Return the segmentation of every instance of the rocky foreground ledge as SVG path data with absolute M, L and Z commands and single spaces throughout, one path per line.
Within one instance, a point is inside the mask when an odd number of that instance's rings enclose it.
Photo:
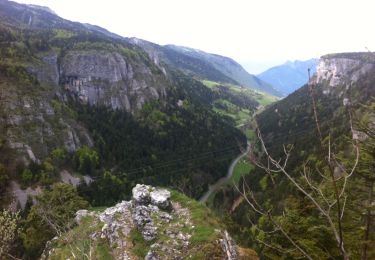
M 92 259 L 146 259 L 150 260 L 163 259 L 240 259 L 239 252 L 233 240 L 206 207 L 191 199 L 179 193 L 145 185 L 137 184 L 132 191 L 132 200 L 124 201 L 102 211 L 79 210 L 76 215 L 77 227 L 60 237 L 49 242 L 43 254 L 42 259 L 73 259 L 82 256 Z M 258 259 L 254 253 L 254 258 L 246 257 L 246 259 Z

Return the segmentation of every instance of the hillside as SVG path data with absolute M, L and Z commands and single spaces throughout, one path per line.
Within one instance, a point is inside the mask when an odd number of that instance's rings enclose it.
M 365 253 L 370 260 L 374 255 L 373 246 L 375 239 L 368 225 L 373 225 L 374 221 L 371 217 L 373 201 L 372 193 L 374 182 L 374 173 L 368 170 L 373 168 L 375 142 L 373 133 L 375 113 L 374 107 L 375 57 L 373 53 L 344 53 L 324 56 L 320 59 L 316 74 L 309 83 L 285 98 L 271 105 L 255 117 L 269 155 L 276 160 L 272 163 L 259 142 L 254 143 L 251 160 L 267 168 L 267 161 L 271 166 L 271 173 L 255 166 L 242 180 L 247 182 L 246 193 L 250 202 L 255 203 L 251 206 L 243 200 L 236 190 L 228 187 L 216 196 L 212 203 L 221 212 L 232 211 L 228 221 L 231 226 L 230 230 L 237 240 L 248 246 L 255 247 L 261 257 L 276 258 L 287 255 L 292 258 L 309 255 L 312 259 L 321 259 L 332 255 L 339 258 L 348 253 L 353 259 L 357 259 Z M 343 239 L 345 243 L 345 249 L 339 249 L 339 240 L 334 234 L 338 221 L 342 227 Z M 311 94 L 311 89 L 315 100 L 321 138 L 316 126 Z M 336 186 L 341 192 L 339 203 L 335 198 L 331 178 L 335 179 Z M 304 254 L 289 242 L 281 229 L 302 249 Z M 337 212 L 337 204 L 345 208 L 345 212 L 340 209 L 342 216 L 339 221 L 335 216 Z M 321 213 L 331 217 L 334 225 L 330 225 L 326 217 L 321 218 Z M 264 247 L 264 243 L 284 250 L 280 251 Z M 256 209 L 268 213 L 264 216 L 253 210 L 254 205 Z M 282 165 L 287 157 L 285 169 Z M 353 168 L 352 176 L 348 173 Z M 315 200 L 315 205 L 308 195 Z M 291 180 L 297 182 L 298 188 Z M 350 123 L 353 122 L 353 131 Z
M 361 104 L 366 104 L 370 102 L 375 93 L 375 89 L 372 86 L 373 55 L 370 53 L 362 53 L 352 54 L 333 54 L 322 57 L 317 67 L 317 72 L 312 79 L 312 84 L 314 84 L 314 94 L 317 101 L 318 113 L 322 122 L 321 128 L 323 136 L 327 135 L 328 131 L 333 131 L 334 135 L 339 136 L 343 134 L 347 134 L 349 127 L 349 122 L 346 109 L 350 104 L 350 108 L 355 111 L 360 109 Z M 261 131 L 265 137 L 267 144 L 300 143 L 304 145 L 308 145 L 306 141 L 307 136 L 312 139 L 316 139 L 314 121 L 311 121 L 312 115 L 311 99 L 309 93 L 308 86 L 306 85 L 291 95 L 279 102 L 271 106 L 258 116 L 257 120 Z M 293 133 L 304 132 L 302 136 Z M 306 142 L 299 142 L 303 139 Z
M 280 93 L 274 89 L 271 85 L 266 83 L 244 70 L 240 64 L 230 58 L 214 54 L 206 53 L 202 51 L 186 47 L 182 47 L 173 45 L 169 45 L 161 46 L 150 42 L 135 38 L 129 38 L 129 42 L 137 45 L 144 49 L 152 58 L 159 63 L 164 63 L 179 69 L 188 75 L 192 76 L 199 80 L 206 80 L 230 84 L 239 85 L 280 97 Z
M 273 67 L 257 75 L 257 77 L 266 82 L 270 84 L 281 93 L 286 96 L 301 87 L 308 82 L 308 69 L 311 69 L 311 76 L 316 72 L 316 67 L 318 62 L 317 58 L 304 61 L 289 61 L 281 65 Z
M 232 59 L 224 56 L 214 54 L 210 54 L 202 51 L 190 48 L 172 45 L 167 45 L 166 48 L 169 52 L 173 52 L 172 57 L 178 57 L 177 53 L 186 56 L 191 57 L 204 62 L 211 67 L 217 70 L 227 77 L 233 80 L 234 82 L 223 81 L 222 83 L 235 83 L 239 85 L 260 91 L 265 92 L 272 95 L 280 96 L 280 92 L 274 88 L 271 84 L 265 82 L 255 76 L 248 73 L 242 66 Z M 204 75 L 199 75 L 197 76 L 201 76 L 205 79 L 217 81 Z M 195 72 L 194 67 L 192 69 L 193 75 Z

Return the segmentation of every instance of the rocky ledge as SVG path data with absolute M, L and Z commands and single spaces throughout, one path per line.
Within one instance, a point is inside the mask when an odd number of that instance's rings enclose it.
M 42 259 L 55 259 L 69 258 L 69 253 L 77 257 L 77 254 L 90 255 L 101 260 L 97 248 L 107 248 L 107 258 L 118 259 L 191 259 L 239 259 L 236 246 L 233 240 L 214 218 L 206 207 L 178 193 L 164 189 L 156 188 L 147 185 L 137 184 L 132 191 L 132 200 L 124 201 L 101 212 L 83 210 L 79 210 L 76 214 L 77 227 L 66 234 L 49 242 L 43 255 Z M 85 249 L 78 244 L 85 240 L 89 246 Z M 81 248 L 79 251 L 74 248 Z

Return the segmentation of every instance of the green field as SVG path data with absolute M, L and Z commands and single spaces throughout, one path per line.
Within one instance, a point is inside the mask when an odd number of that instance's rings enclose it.
M 251 143 L 252 142 L 256 139 L 256 135 L 254 130 L 252 129 L 247 129 L 245 130 L 245 134 L 247 138 L 247 141 L 248 139 Z
M 227 100 L 221 99 L 218 100 L 214 102 L 219 103 L 225 105 L 228 109 L 226 110 L 220 109 L 216 107 L 213 108 L 214 111 L 220 114 L 233 118 L 235 121 L 237 126 L 239 126 L 245 124 L 251 117 L 251 112 L 250 110 L 241 108 Z
M 279 100 L 279 98 L 275 96 L 259 91 L 252 89 L 232 84 L 215 82 L 216 81 L 205 80 L 200 81 L 206 86 L 211 89 L 213 89 L 217 86 L 219 85 L 223 85 L 229 87 L 232 91 L 237 92 L 239 92 L 245 95 L 247 95 L 255 100 L 262 106 L 266 106 L 274 102 Z
M 249 174 L 252 169 L 254 169 L 254 167 L 246 158 L 240 160 L 235 167 L 233 174 L 231 178 L 230 184 L 232 184 L 234 182 L 236 184 L 238 184 L 242 176 Z

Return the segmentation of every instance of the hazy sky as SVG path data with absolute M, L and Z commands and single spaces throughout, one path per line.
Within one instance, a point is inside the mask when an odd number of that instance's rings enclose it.
M 123 36 L 130 37 L 136 37 L 160 44 L 173 44 L 191 47 L 231 57 L 241 63 L 252 73 L 257 73 L 266 68 L 290 60 L 311 58 L 334 52 L 361 51 L 366 51 L 365 46 L 375 52 L 375 36 L 374 32 L 375 20 L 374 10 L 375 4 L 374 0 L 193 0 L 106 0 L 102 1 L 88 0 L 17 0 L 17 2 L 48 6 L 59 15 L 66 19 L 98 25 Z

